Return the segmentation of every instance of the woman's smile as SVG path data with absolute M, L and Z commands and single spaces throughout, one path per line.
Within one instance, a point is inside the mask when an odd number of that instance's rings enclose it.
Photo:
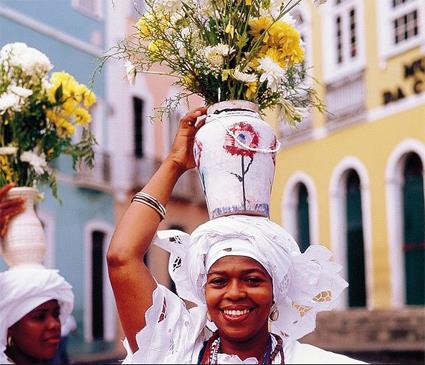
M 238 322 L 242 322 L 248 318 L 253 309 L 245 308 L 228 308 L 222 310 L 223 315 L 225 320 L 234 322 L 234 321 Z
M 211 267 L 208 273 L 205 291 L 207 306 L 211 319 L 219 329 L 221 338 L 225 337 L 232 341 L 239 341 L 253 338 L 260 333 L 268 333 L 268 319 L 273 299 L 272 284 L 270 276 L 260 263 L 251 258 L 243 256 L 225 256 L 216 261 Z

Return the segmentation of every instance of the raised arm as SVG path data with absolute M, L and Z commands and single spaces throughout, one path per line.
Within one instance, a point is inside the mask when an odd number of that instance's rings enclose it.
M 138 348 L 135 336 L 145 325 L 145 312 L 152 304 L 152 294 L 156 287 L 155 281 L 150 271 L 143 262 L 143 258 L 146 253 L 160 223 L 160 215 L 153 209 L 147 205 L 134 201 L 129 207 L 117 226 L 112 238 L 107 257 L 109 274 L 115 297 L 122 326 L 132 351 L 135 352 Z M 195 167 L 193 155 L 193 145 L 196 132 L 204 122 L 200 121 L 195 125 L 197 119 L 206 113 L 206 108 L 202 107 L 190 112 L 181 119 L 179 128 L 169 155 L 164 161 L 142 191 L 149 194 L 166 206 L 176 183 L 180 176 L 187 170 Z

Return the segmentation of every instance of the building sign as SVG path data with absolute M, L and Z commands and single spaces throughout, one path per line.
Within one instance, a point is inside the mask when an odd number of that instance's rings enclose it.
M 385 105 L 402 99 L 409 95 L 415 94 L 419 94 L 425 91 L 425 57 L 421 57 L 413 61 L 408 64 L 403 64 L 403 79 L 407 82 L 406 85 L 400 86 L 396 86 L 392 89 L 384 90 L 382 94 L 383 100 L 383 104 Z

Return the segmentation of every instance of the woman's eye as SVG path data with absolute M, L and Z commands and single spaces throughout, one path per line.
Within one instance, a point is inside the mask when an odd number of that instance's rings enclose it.
M 60 310 L 55 311 L 53 313 L 53 317 L 57 319 L 60 317 Z
M 249 277 L 245 280 L 249 283 L 252 284 L 258 284 L 262 282 L 262 279 L 257 277 Z
M 210 280 L 210 284 L 215 285 L 221 285 L 225 284 L 225 279 L 223 278 L 215 278 Z
M 44 321 L 46 318 L 46 314 L 44 313 L 40 313 L 36 315 L 33 318 L 37 321 Z

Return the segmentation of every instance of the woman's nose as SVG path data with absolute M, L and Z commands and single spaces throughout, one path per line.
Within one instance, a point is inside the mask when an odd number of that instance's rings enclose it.
M 244 288 L 244 287 L 240 281 L 235 279 L 230 282 L 229 285 L 227 292 L 227 297 L 230 299 L 235 300 L 246 297 L 246 292 Z
M 52 315 L 48 317 L 47 322 L 47 327 L 50 329 L 54 329 L 59 328 L 60 330 L 61 326 L 61 323 L 59 319 L 59 318 L 56 317 Z

